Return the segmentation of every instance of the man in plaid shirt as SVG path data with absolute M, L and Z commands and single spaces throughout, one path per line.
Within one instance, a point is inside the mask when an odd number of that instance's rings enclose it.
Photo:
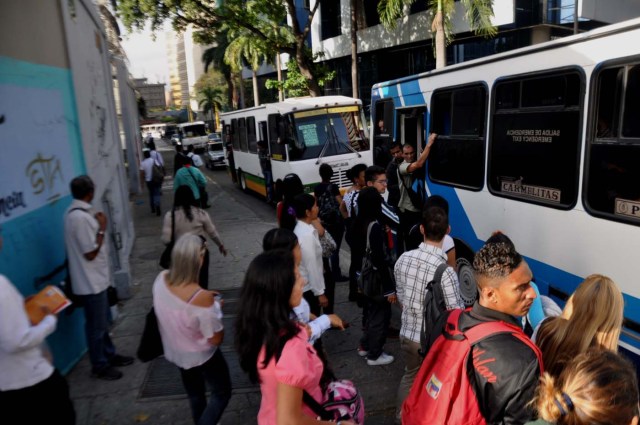
M 422 215 L 421 232 L 424 236 L 424 240 L 417 249 L 405 252 L 397 261 L 394 268 L 398 301 L 402 307 L 400 338 L 401 347 L 405 361 L 405 372 L 400 383 L 397 396 L 397 407 L 396 414 L 399 420 L 402 404 L 411 387 L 422 362 L 422 358 L 418 352 L 420 348 L 420 336 L 423 319 L 423 307 L 426 284 L 432 280 L 439 265 L 447 262 L 447 255 L 442 248 L 444 236 L 450 231 L 448 216 L 442 208 L 433 206 L 426 209 Z M 458 278 L 453 268 L 448 267 L 442 275 L 441 284 L 447 310 L 465 307 L 460 295 Z

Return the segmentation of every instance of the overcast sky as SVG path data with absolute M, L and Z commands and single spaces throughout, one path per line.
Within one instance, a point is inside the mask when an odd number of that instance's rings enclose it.
M 126 52 L 130 63 L 130 72 L 134 78 L 148 78 L 148 83 L 166 83 L 168 89 L 169 77 L 169 70 L 166 49 L 166 39 L 164 31 L 158 31 L 154 40 L 151 32 L 147 30 L 141 32 L 127 33 L 123 25 L 121 27 L 123 31 L 122 36 L 122 45 Z

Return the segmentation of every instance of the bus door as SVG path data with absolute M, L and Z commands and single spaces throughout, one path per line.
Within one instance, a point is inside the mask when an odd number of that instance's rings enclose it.
M 391 159 L 389 150 L 394 141 L 394 104 L 392 99 L 384 99 L 376 102 L 372 122 L 373 144 L 374 148 L 373 153 L 373 160 L 375 164 L 386 168 Z
M 397 121 L 398 125 L 397 138 L 396 140 L 403 146 L 406 144 L 413 146 L 416 152 L 416 158 L 419 156 L 425 145 L 426 137 L 426 107 L 422 106 L 421 107 L 398 109 L 397 112 Z

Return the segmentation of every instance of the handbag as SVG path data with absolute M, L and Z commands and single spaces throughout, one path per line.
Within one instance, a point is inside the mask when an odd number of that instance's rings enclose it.
M 382 278 L 381 277 L 378 268 L 374 266 L 371 258 L 370 235 L 373 225 L 376 221 L 372 221 L 368 226 L 367 237 L 367 244 L 364 258 L 363 259 L 361 270 L 357 278 L 358 292 L 367 297 L 372 298 L 381 296 L 383 292 Z
M 167 269 L 170 267 L 172 250 L 175 242 L 175 211 L 176 210 L 172 209 L 171 214 L 172 227 L 171 234 L 171 240 L 166 246 L 161 255 L 160 259 L 159 264 L 163 269 Z
M 337 380 L 329 383 L 323 394 L 323 399 L 322 403 L 318 403 L 309 393 L 303 390 L 303 403 L 309 407 L 317 416 L 320 420 L 334 421 L 347 420 L 352 421 L 357 424 L 363 424 L 365 415 L 363 398 L 351 380 Z
M 153 166 L 152 167 L 152 172 L 151 181 L 156 185 L 160 185 L 164 182 L 165 173 L 164 169 L 159 165 L 154 162 Z
M 145 324 L 138 348 L 136 353 L 139 360 L 143 362 L 148 362 L 164 354 L 162 342 L 154 307 L 152 306 L 150 310 L 146 315 Z
M 329 258 L 336 250 L 337 246 L 335 241 L 329 232 L 325 228 L 324 236 L 319 236 L 319 240 L 321 245 L 322 251 L 322 256 L 325 258 Z

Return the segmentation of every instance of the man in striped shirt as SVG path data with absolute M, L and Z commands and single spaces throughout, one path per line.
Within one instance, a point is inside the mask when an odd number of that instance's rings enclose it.
M 422 358 L 418 352 L 420 348 L 420 336 L 423 319 L 423 307 L 426 286 L 428 282 L 432 280 L 439 265 L 447 262 L 447 255 L 442 249 L 444 237 L 450 230 L 447 213 L 441 208 L 435 206 L 427 208 L 423 213 L 420 229 L 424 237 L 423 241 L 417 249 L 405 252 L 396 262 L 394 270 L 398 300 L 402 307 L 400 338 L 401 347 L 405 361 L 405 372 L 398 389 L 396 414 L 399 418 L 402 404 L 411 387 L 422 362 Z M 448 267 L 442 275 L 441 286 L 447 310 L 465 307 L 460 295 L 458 278 L 453 268 Z

